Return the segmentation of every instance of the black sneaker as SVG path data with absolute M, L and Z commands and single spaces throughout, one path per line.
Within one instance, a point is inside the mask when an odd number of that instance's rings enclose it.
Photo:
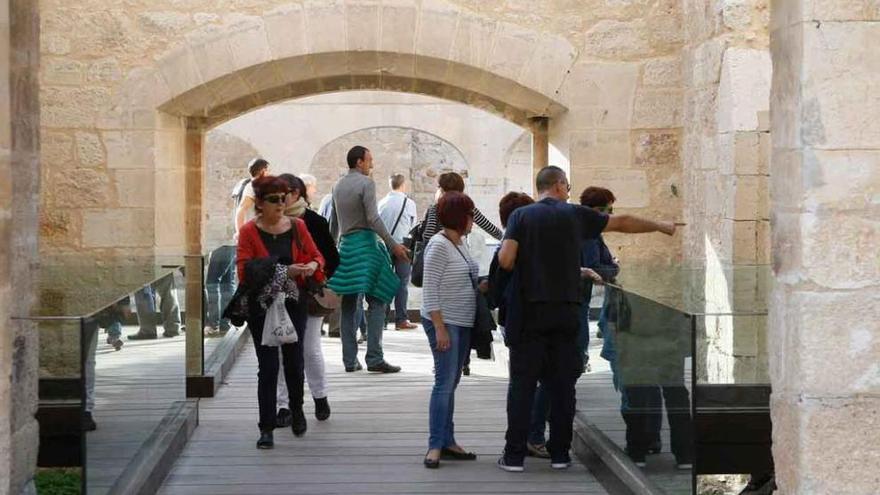
M 347 367 L 345 368 L 346 372 L 353 372 L 360 371 L 364 368 L 362 366 L 358 361 L 354 367 Z
M 158 338 L 157 334 L 153 333 L 152 334 L 143 332 L 139 332 L 128 336 L 128 340 L 150 340 Z
M 178 336 L 181 334 L 178 332 L 172 332 L 166 331 L 164 332 L 163 333 L 163 337 L 168 338 L 173 338 Z
M 646 454 L 638 454 L 633 452 L 628 449 L 624 450 L 637 467 L 643 468 L 646 467 Z
M 257 442 L 256 445 L 258 449 L 274 449 L 274 440 L 272 431 L 265 431 L 260 433 L 260 437 Z
M 306 433 L 307 429 L 307 423 L 306 418 L 303 412 L 301 407 L 293 410 L 292 413 L 292 420 L 291 425 L 294 436 L 300 437 Z
M 462 374 L 465 376 L 470 376 L 470 367 L 468 366 L 464 366 L 462 370 Z
M 401 368 L 390 364 L 385 361 L 377 365 L 373 366 L 368 366 L 367 370 L 370 372 L 387 373 L 396 373 L 401 371 Z
M 524 467 L 522 461 L 516 463 L 507 459 L 502 455 L 497 462 L 498 467 L 503 470 L 507 472 L 524 472 Z
M 282 408 L 278 410 L 276 418 L 276 427 L 283 428 L 291 426 L 292 422 L 292 415 L 290 410 L 286 408 Z
M 314 398 L 315 406 L 315 416 L 319 421 L 323 421 L 327 420 L 331 416 L 331 412 L 328 400 L 325 396 L 325 398 Z
M 648 450 L 648 454 L 659 454 L 662 450 L 662 443 L 660 440 L 656 440 L 649 446 Z
M 81 427 L 83 431 L 94 431 L 98 428 L 94 420 L 91 412 L 86 411 L 83 415 L 81 422 Z

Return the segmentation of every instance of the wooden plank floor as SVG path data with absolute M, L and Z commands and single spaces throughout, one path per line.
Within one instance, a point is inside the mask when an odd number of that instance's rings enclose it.
M 323 338 L 330 388 L 331 418 L 324 423 L 314 420 L 313 405 L 307 391 L 306 412 L 309 422 L 308 434 L 296 439 L 288 428 L 275 431 L 275 450 L 257 450 L 256 358 L 249 344 L 216 398 L 200 400 L 200 425 L 162 487 L 161 494 L 325 494 L 508 493 L 603 494 L 604 489 L 581 464 L 563 472 L 552 471 L 547 460 L 527 459 L 526 473 L 506 473 L 494 466 L 502 448 L 505 427 L 506 365 L 502 358 L 494 362 L 473 360 L 472 376 L 463 378 L 456 397 L 456 437 L 462 446 L 479 454 L 478 462 L 444 461 L 439 470 L 426 470 L 421 464 L 427 442 L 427 410 L 432 381 L 432 361 L 422 329 L 404 332 L 385 330 L 385 357 L 404 371 L 394 375 L 343 372 L 339 339 Z

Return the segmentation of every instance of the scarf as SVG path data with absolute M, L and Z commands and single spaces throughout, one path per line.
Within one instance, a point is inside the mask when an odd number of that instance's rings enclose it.
M 300 197 L 294 204 L 289 206 L 285 208 L 284 213 L 286 216 L 300 218 L 304 213 L 308 206 L 304 198 Z

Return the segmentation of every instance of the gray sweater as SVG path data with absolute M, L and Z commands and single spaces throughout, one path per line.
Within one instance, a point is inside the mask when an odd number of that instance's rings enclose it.
M 354 169 L 350 169 L 348 173 L 335 184 L 332 191 L 332 208 L 330 218 L 330 230 L 335 240 L 355 230 L 367 229 L 372 230 L 382 238 L 389 250 L 397 244 L 389 234 L 378 212 L 375 188 L 375 184 L 371 178 Z

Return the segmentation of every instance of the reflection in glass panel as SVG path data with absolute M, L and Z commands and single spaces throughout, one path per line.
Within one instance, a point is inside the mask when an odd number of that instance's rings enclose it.
M 185 343 L 182 322 L 183 285 L 180 270 L 173 270 L 108 304 L 84 320 L 83 325 L 85 348 L 85 408 L 93 423 L 86 437 L 86 483 L 90 494 L 108 493 L 123 476 L 130 463 L 175 403 L 185 400 Z
M 228 336 L 237 336 L 237 330 L 228 319 L 222 317 L 223 312 L 234 295 L 237 285 L 236 260 L 236 246 L 226 245 L 217 248 L 204 257 L 205 294 L 204 299 L 204 358 L 206 363 L 210 361 L 214 353 L 218 349 Z
M 688 314 L 612 286 L 605 286 L 605 296 L 598 323 L 602 336 L 600 341 L 591 345 L 594 350 L 599 346 L 601 361 L 592 358 L 592 372 L 580 379 L 578 397 L 587 409 L 582 406 L 599 430 L 620 447 L 654 484 L 668 493 L 692 494 L 694 447 L 691 401 L 692 394 L 691 373 L 692 324 Z
M 81 321 L 77 318 L 62 319 L 44 319 L 30 320 L 34 331 L 39 332 L 39 405 L 36 417 L 39 423 L 40 435 L 40 446 L 37 466 L 47 468 L 82 468 L 84 461 L 84 440 L 83 431 L 88 428 L 89 418 L 84 415 L 84 384 L 82 379 Z

